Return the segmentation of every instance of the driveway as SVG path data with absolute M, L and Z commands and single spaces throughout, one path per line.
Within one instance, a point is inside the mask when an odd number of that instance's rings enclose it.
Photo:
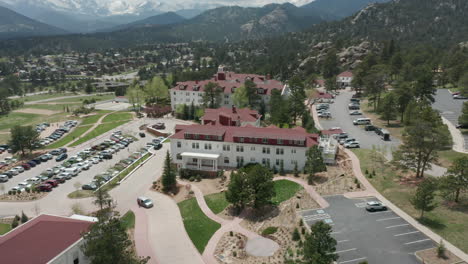
M 468 100 L 453 99 L 451 94 L 448 89 L 438 89 L 435 98 L 435 103 L 433 104 L 433 108 L 439 111 L 442 116 L 444 117 L 455 126 L 458 125 L 458 119 L 460 115 L 461 117 L 463 103 Z M 462 134 L 464 141 L 464 149 L 468 151 L 468 134 Z
M 389 264 L 401 263 L 408 264 L 420 264 L 414 254 L 417 251 L 434 247 L 435 243 L 430 239 L 396 214 L 392 210 L 370 213 L 364 209 L 366 201 L 377 201 L 377 198 L 357 199 L 348 199 L 341 195 L 324 197 L 331 206 L 325 209 L 301 211 L 301 213 L 305 222 L 310 225 L 318 221 L 323 221 L 329 223 L 333 227 L 332 236 L 337 240 L 337 246 L 336 253 L 339 255 L 338 264 L 345 264 L 343 263 L 355 264 L 365 260 L 370 263 Z

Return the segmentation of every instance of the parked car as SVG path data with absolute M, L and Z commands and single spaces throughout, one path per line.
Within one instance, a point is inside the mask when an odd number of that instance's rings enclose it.
M 8 175 L 2 174 L 0 174 L 0 182 L 7 182 L 9 179 Z
M 59 183 L 64 183 L 66 181 L 66 177 L 59 175 L 55 176 L 54 176 L 53 180 L 57 181 Z
M 20 166 L 17 166 L 15 167 L 11 170 L 15 170 L 19 172 L 20 173 L 24 172 L 25 171 L 24 167 Z
M 373 131 L 377 128 L 375 126 L 371 125 L 366 125 L 365 127 L 365 131 Z
M 165 124 L 163 122 L 160 122 L 156 123 L 154 126 L 153 124 L 153 128 L 158 129 L 165 129 Z
M 348 107 L 349 110 L 360 110 L 360 106 L 355 104 L 350 104 Z
M 353 142 L 357 142 L 356 139 L 352 138 L 345 138 L 347 139 L 343 139 L 338 142 L 342 145 Z
M 371 212 L 378 211 L 383 211 L 387 210 L 387 206 L 382 203 L 377 201 L 369 201 L 371 202 L 367 202 L 366 206 L 366 210 Z
M 461 129 L 468 129 L 468 124 L 460 124 L 456 125 L 456 128 Z
M 67 149 L 65 148 L 60 148 L 58 149 L 62 152 L 60 153 L 67 153 Z
M 51 179 L 47 180 L 43 182 L 50 185 L 53 187 L 57 187 L 59 183 L 58 181 Z
M 36 163 L 38 165 L 42 163 L 42 161 L 38 158 L 33 159 L 31 160 Z
M 143 138 L 147 136 L 146 135 L 144 132 L 140 132 L 139 135 L 142 139 Z
M 19 174 L 20 173 L 16 170 L 11 169 L 11 170 L 6 171 L 10 173 L 13 175 L 14 176 L 15 176 Z
M 371 124 L 371 119 L 367 118 L 360 118 L 353 120 L 353 124 L 356 125 L 367 125 Z
M 53 188 L 51 185 L 43 183 L 44 184 L 40 184 L 36 186 L 36 189 L 42 192 L 48 192 L 52 191 L 52 187 Z
M 93 182 L 92 182 L 88 184 L 84 184 L 82 187 L 83 190 L 96 190 L 97 188 L 97 184 Z
M 65 153 L 60 154 L 58 157 L 57 155 L 56 161 L 59 162 L 64 160 L 69 156 Z
M 138 197 L 137 199 L 137 203 L 138 205 L 143 207 L 145 208 L 149 208 L 153 207 L 153 203 L 151 199 L 144 197 Z
M 360 111 L 356 110 L 352 111 L 350 111 L 349 114 L 352 115 L 362 115 L 362 113 Z
M 25 170 L 29 170 L 31 167 L 31 165 L 27 163 L 24 163 L 19 166 L 23 167 Z
M 466 97 L 460 94 L 455 94 L 454 96 L 453 94 L 453 99 L 468 99 L 468 97 Z
M 346 148 L 360 148 L 360 144 L 357 142 L 348 142 L 350 143 L 345 143 L 344 146 Z

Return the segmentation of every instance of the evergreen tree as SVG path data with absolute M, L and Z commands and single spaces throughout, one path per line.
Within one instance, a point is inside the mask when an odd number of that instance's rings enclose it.
M 453 192 L 454 201 L 458 203 L 460 198 L 460 194 L 464 191 L 468 190 L 468 157 L 462 156 L 455 159 L 453 163 L 448 170 L 448 175 L 444 177 L 447 182 L 445 186 L 449 187 L 447 188 L 452 194 Z
M 305 100 L 306 98 L 304 85 L 302 81 L 299 76 L 294 76 L 294 77 L 290 79 L 289 84 L 291 92 L 289 98 L 289 102 L 290 107 L 289 111 L 290 115 L 292 118 L 293 123 L 296 124 L 297 119 L 302 116 L 302 115 L 305 111 L 306 107 L 305 104 Z
M 307 150 L 306 155 L 307 159 L 304 168 L 305 173 L 309 173 L 309 182 L 315 175 L 315 173 L 322 172 L 327 170 L 326 166 L 323 160 L 322 154 L 318 146 L 315 145 L 313 146 Z
M 39 133 L 35 130 L 34 130 L 32 126 L 15 126 L 10 130 L 11 138 L 9 144 L 14 153 L 21 150 L 22 155 L 25 155 L 26 150 L 32 151 L 35 145 L 39 138 Z
M 203 105 L 208 108 L 217 108 L 219 107 L 221 103 L 223 90 L 222 89 L 217 83 L 210 82 L 204 86 L 204 94 L 202 99 L 203 101 Z
M 338 67 L 338 58 L 336 54 L 338 50 L 334 49 L 330 49 L 327 53 L 324 61 L 322 70 L 322 74 L 325 79 L 327 79 L 331 78 L 337 74 L 339 70 Z
M 422 219 L 424 216 L 424 212 L 428 212 L 431 211 L 436 208 L 436 204 L 434 200 L 435 198 L 436 185 L 432 179 L 426 179 L 418 185 L 418 187 L 414 196 L 412 197 L 411 202 L 415 209 L 420 210 L 421 212 L 420 218 Z
M 164 169 L 162 177 L 162 181 L 163 189 L 164 192 L 168 192 L 172 190 L 176 187 L 176 174 L 174 169 L 172 166 L 172 161 L 170 156 L 169 151 L 167 151 L 165 160 L 164 165 Z
M 381 116 L 382 119 L 387 121 L 387 125 L 390 125 L 390 120 L 394 119 L 396 116 L 396 109 L 397 107 L 395 98 L 394 93 L 390 93 L 383 99 L 380 110 Z
M 241 171 L 232 173 L 226 194 L 226 199 L 229 203 L 233 204 L 235 208 L 239 211 L 246 207 L 250 200 L 250 193 L 248 184 L 248 180 L 245 174 L 245 171 Z
M 236 107 L 240 108 L 244 108 L 248 106 L 249 106 L 249 97 L 247 89 L 245 85 L 243 85 L 235 89 L 233 96 L 233 102 Z
M 21 221 L 22 223 L 26 223 L 29 219 L 26 214 L 22 211 L 21 217 Z
M 458 123 L 463 126 L 468 126 L 468 102 L 464 102 L 463 105 L 462 110 L 462 114 L 459 116 Z
M 330 264 L 338 259 L 338 254 L 335 253 L 336 249 L 337 242 L 331 235 L 332 230 L 331 226 L 327 224 L 322 221 L 320 221 L 311 226 L 311 234 L 307 235 L 304 244 L 304 259 L 306 264 Z

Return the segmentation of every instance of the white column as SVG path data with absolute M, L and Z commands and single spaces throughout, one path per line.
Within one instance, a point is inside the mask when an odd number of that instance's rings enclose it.
M 198 157 L 197 162 L 198 170 L 201 170 L 201 159 L 199 158 Z

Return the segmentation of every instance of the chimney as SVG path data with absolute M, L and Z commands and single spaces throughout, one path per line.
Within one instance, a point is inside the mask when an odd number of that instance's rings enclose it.
M 236 106 L 234 105 L 232 105 L 232 113 L 237 113 Z
M 214 78 L 215 82 L 218 81 L 218 77 L 216 75 Z
M 197 84 L 200 82 L 197 80 L 194 82 Z
M 266 77 L 267 80 L 271 80 L 271 75 L 269 74 L 267 74 Z

